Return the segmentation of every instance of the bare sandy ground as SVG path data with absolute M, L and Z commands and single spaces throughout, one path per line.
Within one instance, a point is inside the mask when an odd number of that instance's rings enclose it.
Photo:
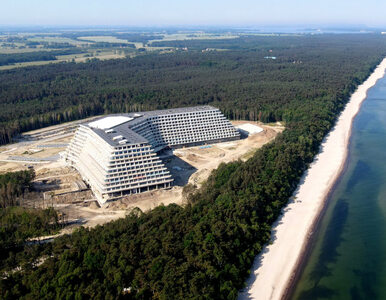
M 272 231 L 272 243 L 263 249 L 262 254 L 257 257 L 252 268 L 250 277 L 247 282 L 247 288 L 240 293 L 239 299 L 281 299 L 285 293 L 303 252 L 314 224 L 323 207 L 328 193 L 339 176 L 343 168 L 346 159 L 352 123 L 355 116 L 359 111 L 362 101 L 366 98 L 367 90 L 375 85 L 376 81 L 384 76 L 386 67 L 386 60 L 385 58 L 373 73 L 357 90 L 351 97 L 349 102 L 337 121 L 336 125 L 322 143 L 321 151 L 317 156 L 304 176 L 290 203 L 286 207 L 282 216 L 276 223 Z

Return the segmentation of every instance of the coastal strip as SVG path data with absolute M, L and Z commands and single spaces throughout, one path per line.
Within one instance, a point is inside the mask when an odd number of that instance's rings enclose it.
M 319 153 L 303 176 L 299 185 L 288 205 L 284 209 L 283 214 L 274 225 L 272 230 L 271 243 L 264 248 L 261 254 L 256 257 L 252 268 L 250 277 L 247 281 L 247 287 L 239 295 L 238 300 L 253 299 L 281 299 L 285 294 L 291 282 L 298 267 L 314 227 L 323 208 L 328 195 L 343 170 L 347 156 L 352 124 L 354 118 L 359 111 L 361 104 L 366 98 L 368 89 L 375 85 L 377 81 L 385 75 L 386 65 L 386 57 L 363 84 L 362 83 L 352 95 L 344 110 L 340 115 L 334 127 L 326 137 L 321 145 Z

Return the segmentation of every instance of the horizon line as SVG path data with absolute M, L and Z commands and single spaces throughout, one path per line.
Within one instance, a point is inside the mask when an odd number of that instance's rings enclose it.
M 158 24 L 144 25 L 138 24 L 134 25 L 122 24 L 0 24 L 0 28 L 107 28 L 111 29 L 116 28 L 185 28 L 193 28 L 197 29 L 202 28 L 214 28 L 237 29 L 243 29 L 273 28 L 281 28 L 286 27 L 291 28 L 314 29 L 377 29 L 386 28 L 386 25 L 371 25 L 352 23 L 330 23 L 332 24 L 324 23 L 285 23 L 281 24 L 275 23 L 253 24 L 220 24 Z

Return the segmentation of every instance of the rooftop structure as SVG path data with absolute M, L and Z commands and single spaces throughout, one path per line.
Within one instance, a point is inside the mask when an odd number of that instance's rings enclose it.
M 65 159 L 67 163 L 76 168 L 84 179 L 90 186 L 100 204 L 104 204 L 106 201 L 118 198 L 128 194 L 138 193 L 158 188 L 167 188 L 171 186 L 173 180 L 169 172 L 157 155 L 162 149 L 219 142 L 239 139 L 239 133 L 217 108 L 209 106 L 192 107 L 113 115 L 102 117 L 92 122 L 80 125 L 65 154 Z

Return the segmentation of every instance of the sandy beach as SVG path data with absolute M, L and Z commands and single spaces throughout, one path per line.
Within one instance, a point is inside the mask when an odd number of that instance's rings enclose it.
M 239 294 L 239 299 L 257 299 L 261 300 L 270 299 L 281 299 L 290 283 L 313 229 L 315 222 L 324 206 L 325 201 L 329 192 L 340 175 L 345 163 L 350 137 L 352 122 L 367 94 L 367 90 L 373 86 L 378 80 L 384 76 L 386 68 L 386 57 L 372 74 L 352 95 L 346 107 L 340 116 L 335 126 L 322 143 L 321 151 L 316 157 L 308 170 L 304 175 L 299 186 L 288 205 L 284 208 L 284 213 L 275 224 L 272 231 L 272 244 L 265 247 L 260 255 L 256 257 L 251 271 L 251 275 L 247 282 L 247 287 Z

